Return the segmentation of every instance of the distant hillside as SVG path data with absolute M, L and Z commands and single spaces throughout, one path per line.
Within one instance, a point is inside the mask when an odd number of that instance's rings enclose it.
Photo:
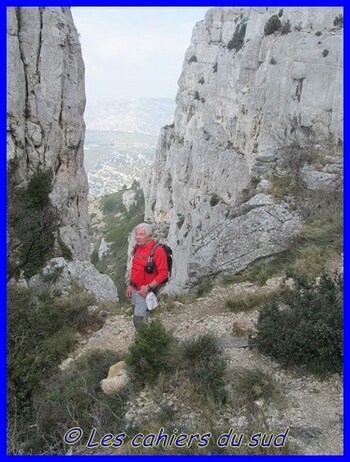
M 89 197 L 98 197 L 121 190 L 124 185 L 130 187 L 134 180 L 141 181 L 144 176 L 144 170 L 153 162 L 157 141 L 161 127 L 173 122 L 175 107 L 175 102 L 170 99 L 137 99 L 129 100 L 125 99 L 112 101 L 107 103 L 103 102 L 88 106 L 85 115 L 85 120 L 87 128 L 84 145 L 84 168 L 88 175 L 89 191 Z
M 134 133 L 139 133 L 158 136 L 160 127 L 173 122 L 175 109 L 175 101 L 172 99 L 149 99 L 144 98 L 140 99 L 125 99 L 99 103 L 89 105 L 86 110 L 85 117 L 86 126 L 88 130 L 117 130 Z
M 94 200 L 89 203 L 89 211 L 92 225 L 91 229 L 92 253 L 91 257 L 92 261 L 96 267 L 101 273 L 109 275 L 116 284 L 120 291 L 120 299 L 124 300 L 124 292 L 125 276 L 127 269 L 127 262 L 128 240 L 129 234 L 136 225 L 144 221 L 144 197 L 139 182 L 135 181 L 129 189 L 124 188 L 119 191 Z
M 87 130 L 84 145 L 84 168 L 88 175 L 89 191 L 89 197 L 98 197 L 116 192 L 121 190 L 123 186 L 130 187 L 134 180 L 140 181 L 144 175 L 144 170 L 153 163 L 157 140 L 156 136 L 134 133 L 129 133 L 109 130 L 103 131 Z

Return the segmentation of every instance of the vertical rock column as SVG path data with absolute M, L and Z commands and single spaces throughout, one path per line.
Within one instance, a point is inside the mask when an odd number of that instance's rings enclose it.
M 85 107 L 84 66 L 78 35 L 69 8 L 42 8 L 7 8 L 7 15 L 7 70 L 7 151 L 8 161 L 13 160 L 16 165 L 16 182 L 19 187 L 25 187 L 39 167 L 43 171 L 51 170 L 53 177 L 53 187 L 50 197 L 52 205 L 56 208 L 59 220 L 57 236 L 70 250 L 74 260 L 89 260 L 89 240 L 88 236 L 89 222 L 87 203 L 88 186 L 87 179 L 83 166 L 83 146 L 85 131 L 83 116 Z

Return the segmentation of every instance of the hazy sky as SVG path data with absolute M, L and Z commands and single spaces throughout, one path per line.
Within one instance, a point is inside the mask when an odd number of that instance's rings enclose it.
M 122 98 L 175 98 L 177 90 L 177 81 L 180 75 L 185 52 L 189 45 L 193 27 L 197 21 L 202 20 L 209 7 L 72 7 L 71 9 L 75 24 L 79 32 L 85 66 L 85 75 L 87 103 L 91 103 Z

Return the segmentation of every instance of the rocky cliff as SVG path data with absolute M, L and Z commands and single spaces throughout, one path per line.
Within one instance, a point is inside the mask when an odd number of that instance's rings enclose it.
M 216 8 L 208 11 L 204 20 L 195 25 L 190 46 L 186 53 L 180 78 L 174 124 L 162 128 L 158 144 L 154 171 L 145 187 L 146 205 L 146 219 L 155 222 L 159 232 L 175 250 L 175 265 L 173 279 L 169 289 L 175 291 L 221 273 L 240 271 L 256 260 L 286 249 L 301 227 L 301 215 L 286 194 L 278 198 L 273 193 L 273 178 L 288 178 L 287 164 L 292 165 L 294 157 L 305 157 L 298 167 L 303 180 L 312 189 L 336 185 L 341 175 L 341 158 L 331 154 L 342 144 L 342 8 Z M 314 146 L 323 158 L 322 168 L 315 168 L 309 156 Z M 320 145 L 329 147 L 326 153 Z
M 41 213 L 40 220 L 47 219 L 47 223 L 40 228 L 34 223 L 34 219 L 28 224 L 27 235 L 34 229 L 38 236 L 33 236 L 33 245 L 49 225 L 58 224 L 51 228 L 55 235 L 56 250 L 52 250 L 50 256 L 60 255 L 57 242 L 76 260 L 89 260 L 89 251 L 87 197 L 88 187 L 87 180 L 83 167 L 83 145 L 85 129 L 83 114 L 85 106 L 84 67 L 78 35 L 69 8 L 7 8 L 7 83 L 8 87 L 7 108 L 7 148 L 8 162 L 12 169 L 9 189 L 13 194 L 10 201 L 10 249 L 21 247 L 21 242 L 26 238 L 18 232 L 11 233 L 11 226 L 21 220 L 23 226 L 25 219 L 33 210 L 33 203 L 28 205 L 28 210 L 22 212 L 25 195 L 21 204 L 14 205 L 14 201 L 26 190 L 35 175 L 47 173 L 51 183 L 48 188 L 49 193 L 50 215 Z M 18 266 L 23 266 L 19 257 Z

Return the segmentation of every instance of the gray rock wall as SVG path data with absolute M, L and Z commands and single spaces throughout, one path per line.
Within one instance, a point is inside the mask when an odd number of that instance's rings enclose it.
M 78 35 L 69 8 L 21 8 L 7 8 L 7 87 L 8 91 L 7 104 L 7 152 L 8 160 L 15 159 L 19 165 L 16 172 L 19 187 L 25 186 L 38 167 L 53 171 L 54 183 L 50 196 L 52 204 L 56 207 L 60 219 L 59 236 L 72 252 L 74 260 L 89 260 L 89 240 L 88 236 L 89 220 L 87 206 L 88 183 L 83 166 L 83 145 L 85 130 L 83 115 L 85 106 L 84 67 Z
M 216 8 L 208 11 L 204 19 L 195 26 L 178 83 L 177 103 L 174 124 L 161 129 L 153 173 L 145 184 L 146 219 L 156 223 L 160 235 L 173 247 L 175 255 L 175 268 L 169 291 L 175 291 L 222 272 L 240 271 L 258 258 L 270 255 L 286 248 L 300 228 L 300 218 L 297 211 L 292 211 L 286 201 L 278 201 L 269 194 L 270 177 L 277 172 L 275 162 L 281 154 L 282 147 L 300 135 L 312 131 L 319 140 L 326 139 L 342 140 L 342 26 L 334 26 L 334 18 L 343 12 L 341 8 Z M 282 24 L 290 23 L 290 32 L 265 35 L 264 27 L 273 14 L 279 14 Z M 249 198 L 243 198 L 248 190 Z

